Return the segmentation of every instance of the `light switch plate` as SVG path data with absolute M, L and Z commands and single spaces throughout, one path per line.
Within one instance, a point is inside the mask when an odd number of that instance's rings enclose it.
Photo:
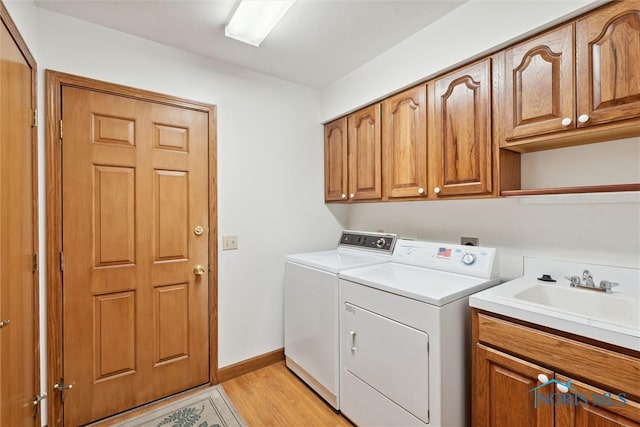
M 222 250 L 237 250 L 238 248 L 238 236 L 236 235 L 226 235 L 222 237 Z

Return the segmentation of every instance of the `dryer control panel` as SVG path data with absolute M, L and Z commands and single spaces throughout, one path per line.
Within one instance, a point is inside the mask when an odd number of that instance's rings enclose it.
M 497 277 L 498 267 L 495 248 L 491 248 L 431 242 L 406 240 L 399 239 L 392 257 L 394 262 L 412 265 L 471 276 L 490 279 Z
M 343 231 L 338 246 L 359 249 L 368 249 L 380 253 L 391 254 L 395 246 L 397 238 L 396 234 L 350 231 Z

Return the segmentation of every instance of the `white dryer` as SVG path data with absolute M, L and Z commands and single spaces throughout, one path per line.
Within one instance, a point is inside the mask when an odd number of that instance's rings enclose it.
M 469 426 L 470 360 L 470 320 L 468 302 L 469 295 L 489 287 L 497 283 L 496 249 L 416 241 L 398 240 L 390 263 L 340 272 L 341 355 L 340 388 L 341 412 L 358 426 Z
M 284 283 L 284 333 L 286 365 L 330 404 L 337 410 L 339 406 L 339 284 L 338 273 L 346 269 L 368 266 L 389 262 L 396 240 L 396 235 L 391 234 L 350 231 L 343 231 L 337 249 L 325 251 L 288 255 L 285 262 Z

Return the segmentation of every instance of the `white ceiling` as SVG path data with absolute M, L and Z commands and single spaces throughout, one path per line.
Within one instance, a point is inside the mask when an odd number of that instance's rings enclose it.
M 36 4 L 40 7 L 184 50 L 318 89 L 322 89 L 456 8 L 466 1 L 446 0 L 298 0 L 258 49 L 224 36 L 224 26 L 239 0 L 36 0 Z M 428 45 L 423 53 L 428 55 Z

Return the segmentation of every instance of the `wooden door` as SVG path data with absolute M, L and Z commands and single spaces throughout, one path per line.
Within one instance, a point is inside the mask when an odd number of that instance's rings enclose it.
M 640 116 L 640 0 L 615 2 L 609 6 L 598 10 L 577 21 L 576 27 L 577 106 L 578 127 L 612 122 Z
M 575 128 L 575 122 L 574 41 L 574 26 L 570 24 L 526 41 L 507 50 L 505 54 L 506 71 L 505 76 L 505 101 L 502 107 L 505 115 L 507 141 L 523 137 Z
M 431 179 L 429 193 L 438 197 L 468 195 L 479 195 L 491 193 L 492 185 L 491 72 L 491 58 L 460 69 L 434 81 L 429 83 L 430 104 L 429 125 L 430 160 L 429 167 Z
M 382 104 L 383 185 L 384 189 L 384 197 L 389 199 L 426 197 L 427 175 L 426 86 L 422 85 L 407 90 L 384 100 Z
M 565 393 L 556 390 L 558 401 L 565 403 L 556 405 L 556 420 L 555 427 L 589 427 L 593 426 L 604 427 L 640 427 L 640 403 L 632 400 L 626 395 L 621 396 L 557 374 L 557 379 L 564 384 L 570 384 L 570 391 Z
M 349 196 L 351 200 L 371 200 L 380 199 L 382 194 L 381 187 L 381 137 L 380 104 L 376 104 L 358 111 L 348 116 L 348 168 Z
M 472 426 L 477 427 L 549 427 L 554 425 L 554 406 L 536 400 L 536 391 L 545 395 L 553 393 L 552 383 L 537 390 L 533 389 L 542 385 L 537 378 L 539 374 L 545 375 L 549 380 L 553 379 L 553 372 L 541 367 L 477 343 L 473 386 L 474 411 Z
M 347 121 L 346 117 L 334 121 L 325 125 L 324 130 L 324 154 L 325 176 L 325 201 L 332 201 L 347 200 L 348 185 L 347 176 L 348 161 L 347 132 Z
M 64 383 L 74 386 L 64 392 L 64 426 L 77 426 L 201 384 L 209 382 L 208 198 L 208 114 L 203 112 L 79 88 L 62 86 L 62 126 L 63 372 Z M 203 266 L 199 275 L 194 274 L 196 265 Z
M 37 158 L 34 116 L 35 108 L 35 63 L 1 2 L 0 13 L 3 22 L 0 28 L 0 268 L 0 426 L 14 426 L 27 427 L 40 425 L 40 416 L 34 409 L 34 398 L 39 391 L 38 280 L 34 257 L 37 250 L 37 201 L 36 172 Z

